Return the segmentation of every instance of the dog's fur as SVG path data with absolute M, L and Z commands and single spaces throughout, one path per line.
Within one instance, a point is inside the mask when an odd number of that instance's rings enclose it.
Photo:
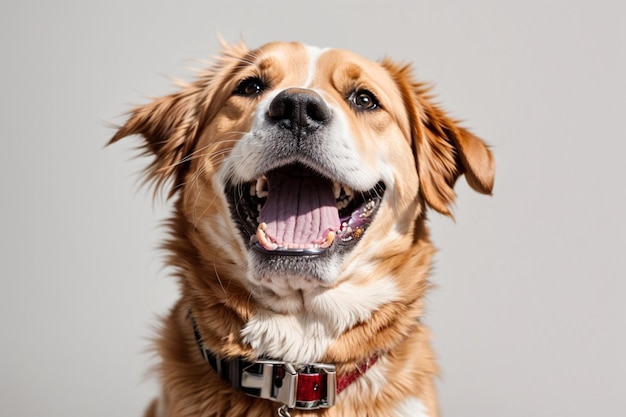
M 431 259 L 434 252 L 425 223 L 427 206 L 448 216 L 455 196 L 453 185 L 463 173 L 473 190 L 490 195 L 494 179 L 494 160 L 486 145 L 433 104 L 427 86 L 414 80 L 409 67 L 386 60 L 376 63 L 344 50 L 312 48 L 298 43 L 272 43 L 250 52 L 244 45 L 225 46 L 221 57 L 192 83 L 179 85 L 180 90 L 134 109 L 110 142 L 132 135 L 142 135 L 145 153 L 154 157 L 146 176 L 174 198 L 174 209 L 167 225 L 171 235 L 164 245 L 181 287 L 181 298 L 165 319 L 156 344 L 160 362 L 157 368 L 163 391 L 146 412 L 148 417 L 217 416 L 274 416 L 280 404 L 247 396 L 219 377 L 198 352 L 190 316 L 196 321 L 205 347 L 221 357 L 274 358 L 300 363 L 319 362 L 336 364 L 338 376 L 353 371 L 377 353 L 378 361 L 338 396 L 334 407 L 313 411 L 290 410 L 292 416 L 438 416 L 438 409 L 433 379 L 438 373 L 427 327 L 421 321 Z M 250 237 L 239 228 L 234 212 L 240 202 L 226 194 L 276 168 L 294 164 L 363 193 L 384 183 L 384 195 L 366 232 L 348 236 L 356 244 L 318 257 L 265 255 L 251 248 Z M 275 119 L 289 110 L 270 108 L 284 90 L 325 110 L 321 116 L 305 108 L 304 121 Z

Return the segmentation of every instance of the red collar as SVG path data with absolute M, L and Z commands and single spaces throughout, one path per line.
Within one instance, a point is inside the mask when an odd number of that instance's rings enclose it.
M 367 371 L 379 359 L 376 353 L 353 372 L 337 377 L 335 365 L 318 363 L 302 364 L 295 364 L 283 361 L 270 359 L 261 359 L 251 362 L 242 358 L 222 359 L 209 350 L 205 349 L 195 320 L 191 317 L 196 341 L 202 356 L 221 377 L 230 382 L 234 388 L 254 397 L 267 399 L 284 404 L 287 408 L 309 409 L 327 408 L 334 405 L 336 396 Z

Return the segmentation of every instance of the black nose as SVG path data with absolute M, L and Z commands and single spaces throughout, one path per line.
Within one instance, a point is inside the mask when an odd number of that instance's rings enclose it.
M 298 88 L 289 88 L 279 93 L 272 101 L 269 106 L 268 115 L 269 119 L 285 128 L 298 132 L 315 130 L 328 122 L 330 118 L 330 110 L 320 95 L 311 90 Z

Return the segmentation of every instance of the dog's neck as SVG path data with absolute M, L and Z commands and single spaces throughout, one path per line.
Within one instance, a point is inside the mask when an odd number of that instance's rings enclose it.
M 378 359 L 378 353 L 374 354 L 367 360 L 358 365 L 357 370 L 341 375 L 337 375 L 335 364 L 309 363 L 293 363 L 277 359 L 260 359 L 252 361 L 239 357 L 227 359 L 221 358 L 205 347 L 197 324 L 190 311 L 189 316 L 192 323 L 195 340 L 201 354 L 204 359 L 221 378 L 231 383 L 234 389 L 239 390 L 250 396 L 282 403 L 284 407 L 310 410 L 334 406 L 335 397 L 367 371 Z

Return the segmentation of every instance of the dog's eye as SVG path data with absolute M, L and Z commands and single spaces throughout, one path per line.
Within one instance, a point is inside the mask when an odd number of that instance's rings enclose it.
M 239 83 L 234 92 L 234 94 L 245 96 L 253 96 L 258 94 L 265 90 L 266 85 L 260 78 L 256 77 L 252 77 L 245 79 Z
M 373 110 L 379 107 L 379 103 L 374 94 L 367 90 L 358 90 L 351 94 L 349 99 L 355 108 L 362 110 Z

